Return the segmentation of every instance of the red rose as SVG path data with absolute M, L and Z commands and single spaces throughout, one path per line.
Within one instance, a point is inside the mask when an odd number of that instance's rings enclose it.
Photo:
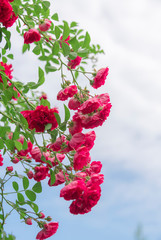
M 85 140 L 85 134 L 81 133 L 75 133 L 72 137 L 70 141 L 69 142 L 69 146 L 74 149 L 77 150 L 80 146 L 84 144 Z
M 36 42 L 40 41 L 41 37 L 41 36 L 38 30 L 36 29 L 29 29 L 26 33 L 25 31 L 24 38 L 24 44 L 28 44 L 32 43 L 36 41 Z
M 83 147 L 79 147 L 76 152 L 74 156 L 73 162 L 74 168 L 75 171 L 80 170 L 82 170 L 84 166 L 88 166 L 87 165 L 91 160 L 91 158 L 88 150 L 84 145 Z
M 51 179 L 49 179 L 48 184 L 49 186 L 57 186 L 64 183 L 65 181 L 65 179 L 63 171 L 61 171 L 55 175 L 55 177 L 56 179 L 54 184 L 52 185 L 51 184 Z
M 83 113 L 84 114 L 92 113 L 93 112 L 99 108 L 101 104 L 100 100 L 98 98 L 94 97 L 92 98 L 90 98 L 81 105 L 78 111 L 79 112 Z
M 32 179 L 34 175 L 32 171 L 28 171 L 27 174 L 28 178 L 31 179 Z
M 5 72 L 5 73 L 9 79 L 12 79 L 13 78 L 11 72 L 12 74 L 13 69 L 12 68 L 12 64 L 9 64 L 11 65 L 1 62 L 0 61 L 0 66 L 4 67 L 4 70 L 0 70 L 1 71 Z M 0 82 L 2 82 L 2 78 L 0 75 Z
M 73 97 L 73 98 L 70 99 L 68 103 L 68 105 L 69 109 L 73 110 L 77 110 L 80 106 L 81 104 L 78 99 L 77 99 Z
M 70 134 L 73 135 L 76 133 L 81 132 L 82 132 L 82 128 L 83 130 L 81 123 L 81 121 L 73 121 L 70 123 L 69 130 Z
M 80 63 L 82 58 L 78 56 L 73 60 L 69 59 L 68 65 L 71 69 L 75 69 L 77 65 L 78 66 Z
M 91 169 L 93 173 L 100 173 L 102 167 L 102 163 L 99 161 L 93 161 L 91 164 L 90 170 Z
M 13 171 L 13 167 L 11 166 L 9 166 L 5 169 L 9 172 L 12 172 Z
M 85 134 L 85 140 L 84 145 L 89 149 L 87 150 L 91 150 L 94 145 L 94 142 L 96 138 L 96 135 L 94 131 L 91 131 Z
M 83 180 L 77 180 L 70 182 L 70 183 L 61 189 L 60 193 L 60 197 L 62 197 L 66 200 L 69 201 L 67 200 L 71 200 L 79 198 L 81 195 L 86 189 L 86 188 L 85 184 Z
M 1 0 L 0 3 L 0 22 L 2 22 L 2 23 L 10 19 L 11 15 L 13 10 L 12 7 L 7 0 Z
M 105 81 L 109 71 L 109 70 L 108 66 L 107 68 L 103 68 L 99 70 L 98 71 L 94 79 L 92 85 L 91 83 L 92 87 L 96 89 L 105 84 Z
M 51 26 L 51 21 L 49 19 L 45 19 L 43 23 L 39 24 L 39 28 L 41 31 L 45 31 L 49 30 L 49 29 Z
M 57 100 L 65 101 L 66 100 L 70 97 L 73 97 L 77 92 L 78 91 L 76 85 L 71 85 L 67 87 L 66 88 L 59 91 L 57 96 Z
M 48 173 L 48 168 L 46 166 L 40 165 L 42 166 L 37 167 L 39 166 L 35 167 L 34 181 L 35 180 L 39 182 L 42 180 L 43 180 L 47 177 Z
M 31 225 L 32 225 L 32 221 L 31 218 L 27 218 L 25 221 L 26 224 Z
M 12 12 L 10 18 L 7 20 L 3 22 L 3 26 L 5 26 L 7 28 L 12 26 L 18 18 L 18 16 L 16 16 L 14 12 Z
M 70 36 L 69 36 L 64 40 L 62 40 L 63 36 L 60 37 L 61 43 L 60 41 L 60 46 L 62 49 L 62 42 L 64 42 L 68 45 L 71 45 L 67 42 L 70 40 Z
M 73 201 L 71 205 L 70 206 L 70 211 L 71 213 L 76 215 L 79 214 L 84 214 L 90 212 L 92 207 L 94 207 L 97 203 L 100 198 L 101 194 L 101 190 L 100 186 L 96 185 L 95 187 L 94 185 L 90 187 L 87 187 L 85 194 L 81 195 L 81 197 Z
M 55 129 L 58 125 L 57 121 L 54 115 L 54 113 L 58 113 L 58 110 L 56 108 L 50 109 L 46 106 L 40 105 L 42 106 L 37 106 L 35 110 L 30 110 L 22 111 L 21 113 L 26 119 L 29 125 L 29 129 L 31 129 L 31 130 L 35 128 L 36 130 L 36 132 L 44 132 L 45 128 L 45 125 L 50 124 L 48 123 L 52 124 L 51 130 Z
M 3 158 L 1 154 L 0 155 L 0 166 L 3 166 Z M 0 151 L 1 151 L 1 150 L 0 149 Z
M 36 239 L 43 240 L 50 237 L 55 234 L 57 230 L 59 225 L 58 222 L 49 222 L 51 223 L 44 224 L 44 226 L 42 230 L 37 234 Z

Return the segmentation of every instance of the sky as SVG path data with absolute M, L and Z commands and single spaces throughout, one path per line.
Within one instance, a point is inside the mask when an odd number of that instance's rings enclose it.
M 95 146 L 91 152 L 92 161 L 99 160 L 103 162 L 103 172 L 105 176 L 105 181 L 102 187 L 102 194 L 101 199 L 97 206 L 89 213 L 83 216 L 74 216 L 69 213 L 68 209 L 69 203 L 59 198 L 59 194 L 60 188 L 49 189 L 44 187 L 44 194 L 40 196 L 38 200 L 43 211 L 53 216 L 53 221 L 59 221 L 60 226 L 58 232 L 51 239 L 61 239 L 65 237 L 66 240 L 85 239 L 134 240 L 134 233 L 140 223 L 143 227 L 144 235 L 150 240 L 161 240 L 161 152 L 160 148 L 161 142 L 161 126 L 160 122 L 161 116 L 161 82 L 160 78 L 161 74 L 161 44 L 161 2 L 158 0 L 112 0 L 83 0 L 79 1 L 75 0 L 61 0 L 57 1 L 51 1 L 52 13 L 58 12 L 60 19 L 70 21 L 75 21 L 79 23 L 80 28 L 87 30 L 90 34 L 93 43 L 101 45 L 105 52 L 105 55 L 100 55 L 98 63 L 98 68 L 109 66 L 110 71 L 106 83 L 98 92 L 108 92 L 111 99 L 112 107 L 110 116 L 103 126 L 96 129 L 96 139 Z M 19 43 L 22 44 L 23 40 L 14 33 L 13 36 L 14 41 L 13 48 L 16 60 L 13 64 L 14 68 L 14 74 L 24 81 L 32 80 L 37 77 L 37 59 L 31 54 L 27 54 L 21 57 L 21 51 Z M 12 232 L 17 236 L 16 240 L 26 239 L 33 239 L 39 229 L 18 222 L 13 224 L 14 214 L 6 225 L 7 230 Z M 48 95 L 53 105 L 56 105 L 56 92 L 60 89 L 57 83 L 57 75 L 48 74 L 47 84 L 39 89 L 45 91 Z

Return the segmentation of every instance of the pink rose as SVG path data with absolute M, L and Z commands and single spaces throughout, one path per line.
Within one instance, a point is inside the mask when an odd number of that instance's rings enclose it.
M 88 150 L 84 145 L 83 147 L 79 147 L 76 152 L 74 156 L 73 163 L 74 169 L 75 171 L 82 170 L 84 166 L 88 166 L 87 165 L 91 160 L 91 158 Z
M 82 58 L 78 56 L 73 60 L 69 59 L 68 65 L 71 69 L 75 69 L 80 63 Z
M 41 37 L 41 36 L 38 30 L 36 29 L 29 29 L 28 31 L 24 33 L 24 44 L 28 44 L 32 43 L 36 41 L 36 42 L 40 41 Z
M 49 19 L 45 19 L 43 23 L 39 24 L 39 29 L 42 31 L 48 31 L 51 26 L 51 21 Z
M 92 85 L 91 83 L 92 87 L 96 89 L 105 84 L 105 81 L 109 71 L 109 70 L 108 66 L 107 68 L 103 68 L 99 70 L 98 71 L 94 79 Z
M 60 193 L 60 197 L 62 197 L 66 200 L 71 200 L 79 198 L 80 195 L 85 191 L 86 191 L 86 187 L 84 181 L 82 180 L 77 180 L 70 182 L 70 183 L 61 189 Z
M 27 218 L 26 220 L 25 218 L 25 223 L 29 225 L 32 225 L 32 221 L 31 218 Z
M 56 233 L 59 225 L 58 222 L 49 222 L 51 223 L 44 224 L 44 226 L 42 230 L 37 234 L 36 239 L 43 240 L 50 237 Z

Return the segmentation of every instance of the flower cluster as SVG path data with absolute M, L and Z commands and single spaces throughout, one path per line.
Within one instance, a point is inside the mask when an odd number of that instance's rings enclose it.
M 1 0 L 0 3 L 0 21 L 3 25 L 3 26 L 7 28 L 12 26 L 15 22 L 17 20 L 18 16 L 16 16 L 10 3 L 8 2 L 13 2 L 14 0 L 11 1 L 11 0 L 10 1 L 6 0 Z

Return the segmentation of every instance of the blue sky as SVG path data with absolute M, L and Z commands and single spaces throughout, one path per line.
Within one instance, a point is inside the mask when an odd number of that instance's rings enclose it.
M 47 214 L 52 215 L 55 221 L 59 221 L 60 225 L 59 231 L 51 239 L 59 239 L 66 238 L 66 240 L 81 239 L 85 239 L 133 240 L 136 227 L 141 223 L 148 240 L 161 240 L 161 173 L 161 126 L 160 122 L 161 116 L 161 82 L 160 78 L 161 74 L 161 49 L 160 45 L 161 41 L 161 2 L 158 0 L 112 0 L 84 0 L 80 1 L 74 0 L 60 0 L 58 1 L 51 1 L 53 13 L 58 12 L 62 20 L 73 21 L 78 22 L 81 28 L 88 30 L 91 36 L 93 43 L 99 43 L 105 51 L 106 55 L 99 56 L 98 68 L 109 66 L 110 72 L 105 86 L 101 87 L 100 92 L 107 92 L 110 94 L 113 107 L 109 118 L 103 127 L 96 129 L 97 137 L 95 147 L 91 152 L 92 160 L 101 160 L 103 163 L 103 171 L 105 175 L 105 182 L 102 187 L 102 196 L 98 205 L 94 208 L 92 212 L 82 216 L 74 216 L 70 215 L 68 209 L 69 203 L 59 198 L 59 188 L 50 189 L 44 188 L 44 194 L 39 197 L 39 202 L 41 207 Z M 22 57 L 20 46 L 17 42 L 21 44 L 23 40 L 14 33 L 14 49 L 16 61 L 13 63 L 14 69 L 14 75 L 25 81 L 37 79 L 37 65 L 38 63 L 31 53 Z M 14 214 L 6 225 L 6 229 L 13 232 L 17 236 L 17 240 L 22 240 L 33 239 L 39 229 L 16 222 Z M 56 80 L 57 76 L 49 74 L 46 85 L 41 88 L 47 93 L 53 105 L 59 105 L 56 101 L 56 93 L 59 89 Z

